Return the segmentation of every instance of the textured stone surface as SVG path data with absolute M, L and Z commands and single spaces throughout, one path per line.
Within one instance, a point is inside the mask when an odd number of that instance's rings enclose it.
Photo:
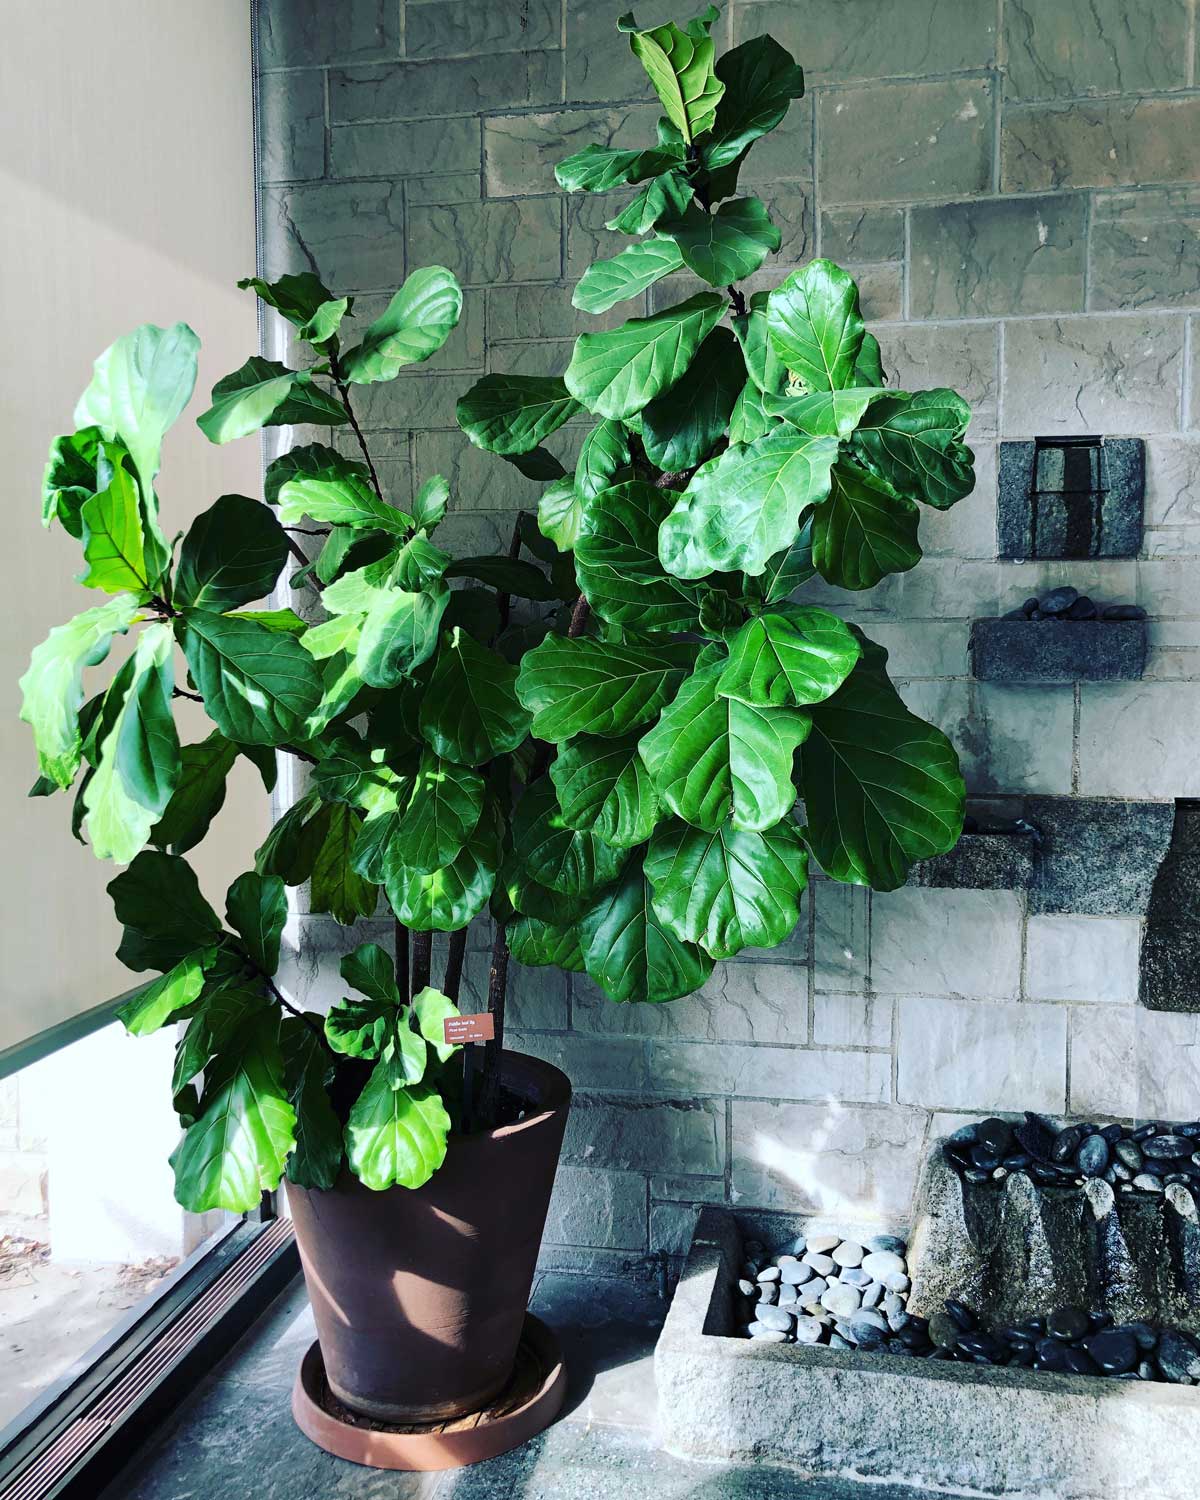
M 873 897 L 871 936 L 871 981 L 878 992 L 904 994 L 918 992 L 1013 998 L 1019 993 L 1021 952 L 1021 905 L 1015 892 L 906 889 Z M 973 933 L 970 945 L 954 941 L 962 930 Z
M 969 793 L 1004 793 L 1019 792 L 1068 793 L 1072 784 L 1072 731 L 1074 712 L 1072 688 L 1064 685 L 934 681 L 903 684 L 902 698 L 912 711 L 938 725 L 955 742 Z M 1030 755 L 1030 739 L 1034 723 L 1041 738 L 1037 756 Z
M 489 284 L 495 281 L 528 280 L 558 276 L 560 268 L 559 238 L 560 203 L 557 197 L 517 201 L 465 203 L 442 206 L 430 205 L 413 211 L 409 232 L 409 252 L 414 264 L 445 264 L 466 284 Z
M 1170 845 L 1154 879 L 1142 948 L 1139 993 L 1142 1004 L 1154 1010 L 1200 1012 L 1200 851 L 1200 809 L 1194 802 L 1178 802 Z
M 798 1047 L 770 1047 L 671 1041 L 649 1044 L 648 1068 L 655 1090 L 686 1097 L 710 1094 L 797 1100 L 821 1100 L 831 1096 L 848 1102 L 887 1103 L 891 1095 L 891 1060 L 888 1054 L 831 1049 L 811 1050 Z
M 485 121 L 484 140 L 487 191 L 491 197 L 558 192 L 553 170 L 560 161 L 592 144 L 619 149 L 639 146 L 652 137 L 658 110 L 642 104 L 606 109 L 571 109 L 544 113 L 495 117 Z
M 384 121 L 366 124 L 334 126 L 330 132 L 330 152 L 331 172 L 334 177 L 391 177 L 400 163 L 410 175 L 471 172 L 479 169 L 481 157 L 479 122 L 471 117 L 441 120 Z
M 392 286 L 402 279 L 405 262 L 403 190 L 398 180 L 301 186 L 290 189 L 267 189 L 264 194 L 265 274 L 271 277 L 310 269 L 315 261 L 322 276 L 339 289 L 356 291 Z
M 1165 789 L 1181 797 L 1200 797 L 1200 764 L 1194 752 L 1200 731 L 1200 695 L 1182 692 L 1168 684 L 1123 683 L 1085 686 L 1081 695 L 1079 745 L 1080 791 L 1086 796 L 1144 798 L 1162 795 Z
M 841 264 L 895 261 L 904 259 L 904 212 L 900 208 L 881 206 L 827 210 L 821 214 L 821 246 L 823 255 Z
M 648 1220 L 646 1177 L 637 1173 L 572 1167 L 564 1164 L 558 1168 L 544 1236 L 546 1242 L 598 1248 L 644 1250 L 647 1244 Z
M 436 57 L 467 53 L 487 56 L 507 50 L 531 50 L 560 45 L 561 19 L 559 0 L 521 0 L 517 3 L 498 5 L 491 0 L 409 0 L 406 6 L 405 47 L 409 57 Z
M 925 887 L 1008 890 L 1026 890 L 1034 879 L 1037 862 L 1038 840 L 1035 831 L 1008 833 L 964 833 L 955 848 L 946 854 L 916 863 L 911 873 L 909 883 Z
M 1001 141 L 1001 188 L 1007 192 L 1025 192 L 1065 187 L 1119 187 L 1191 181 L 1196 174 L 1190 148 L 1200 127 L 1200 98 L 1113 99 L 1005 110 Z
M 971 1108 L 983 1111 L 1031 1109 L 1047 1111 L 1063 1110 L 1066 1099 L 1067 1013 L 1063 1007 L 1026 1002 L 995 1004 L 930 996 L 908 996 L 900 999 L 897 1014 L 899 1067 L 896 1092 L 900 1103 L 935 1101 L 942 1108 Z
M 1020 559 L 1135 557 L 1142 549 L 1146 478 L 1145 443 L 1139 438 L 1106 438 L 1098 448 L 1092 445 L 1068 448 L 1025 441 L 1001 442 L 997 515 L 998 543 L 1001 557 Z
M 1134 918 L 1090 918 L 1070 916 L 1034 916 L 1028 922 L 1026 944 L 1026 993 L 1033 999 L 1131 1003 L 1137 998 L 1140 922 Z
M 548 104 L 559 100 L 561 60 L 557 52 L 505 52 L 483 57 L 451 58 L 421 62 L 404 62 L 334 69 L 329 73 L 329 112 L 333 124 L 409 118 Z
M 1200 304 L 1200 192 L 1195 187 L 1097 197 L 1091 229 L 1090 280 L 1092 306 L 1099 308 L 1190 307 Z
M 811 888 L 810 899 L 814 908 L 813 954 L 813 977 L 816 990 L 860 992 L 867 981 L 869 954 L 869 900 L 865 889 L 830 882 L 825 882 Z
M 1200 1016 L 1135 1007 L 1105 1008 L 1103 1026 L 1088 1025 L 1089 1014 L 1078 1010 L 1072 1013 L 1071 1111 L 1077 1114 L 1101 1114 L 1133 1119 L 1184 1119 L 1193 1117 L 1200 1084 Z
M 743 1042 L 785 1044 L 807 1034 L 807 975 L 790 965 L 742 962 L 718 966 L 699 992 L 669 1005 L 616 1006 L 582 975 L 573 981 L 573 1026 L 581 1032 L 601 1032 L 695 1041 Z
M 893 1002 L 890 998 L 863 994 L 818 994 L 814 998 L 814 1041 L 829 1046 L 863 1046 L 890 1049 L 892 1038 L 892 1022 Z
M 1042 99 L 1074 96 L 1083 93 L 1135 93 L 1184 87 L 1188 82 L 1189 5 L 1186 0 L 1159 0 L 1134 16 L 1123 0 L 1006 0 L 1004 15 L 1005 64 L 1008 96 L 1015 99 Z
M 971 407 L 970 438 L 996 435 L 999 376 L 997 365 L 998 332 L 995 325 L 984 324 L 956 327 L 910 323 L 882 331 L 883 359 L 889 382 L 902 390 L 947 386 L 961 393 Z
M 1031 199 L 1001 199 L 915 208 L 911 215 L 911 316 L 930 319 L 1081 311 L 1084 306 L 1086 254 L 1085 219 L 1088 204 L 1084 194 L 1065 194 Z
M 1025 815 L 1042 833 L 1041 868 L 1029 898 L 1031 912 L 1143 916 L 1147 910 L 1155 875 L 1167 850 L 1174 822 L 1171 804 L 1030 797 L 1025 802 Z M 1113 850 L 1120 850 L 1120 860 L 1112 859 Z
M 973 673 L 979 680 L 1046 683 L 1141 678 L 1146 652 L 1146 626 L 1144 621 L 1012 621 L 1001 619 L 982 619 L 973 624 L 971 642 Z
M 400 49 L 400 12 L 390 0 L 344 0 L 332 9 L 324 0 L 267 0 L 257 7 L 262 68 L 292 67 L 399 55 Z
M 670 1160 L 681 1172 L 703 1174 L 721 1170 L 724 1164 L 724 1109 L 709 1101 L 606 1098 L 598 1095 L 576 1094 L 573 1099 L 563 1150 L 563 1161 L 624 1170 L 651 1171 Z
M 325 171 L 325 87 L 323 74 L 318 71 L 264 73 L 260 84 L 259 158 L 262 181 L 268 183 L 320 178 Z

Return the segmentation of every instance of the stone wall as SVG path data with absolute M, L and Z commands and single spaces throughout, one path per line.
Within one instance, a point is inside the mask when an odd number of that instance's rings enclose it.
M 1059 854 L 1079 867 L 1050 912 L 1024 891 L 914 888 L 879 896 L 817 880 L 791 943 L 722 966 L 701 994 L 666 1007 L 616 1008 L 583 979 L 517 969 L 514 1000 L 522 1045 L 562 1064 L 578 1090 L 549 1238 L 553 1257 L 625 1260 L 684 1246 L 696 1202 L 721 1201 L 907 1218 L 921 1144 L 949 1112 L 1008 1110 L 1189 1117 L 1200 1114 L 1200 1028 L 1194 1015 L 1150 1012 L 1136 1004 L 1143 902 L 1125 899 L 1132 822 L 1104 798 L 1166 802 L 1200 793 L 1200 223 L 1200 97 L 1194 0 L 732 0 L 716 28 L 721 46 L 770 30 L 806 67 L 810 93 L 750 159 L 745 185 L 768 202 L 784 238 L 765 285 L 819 253 L 852 269 L 897 385 L 954 385 L 971 400 L 979 481 L 973 498 L 921 524 L 927 561 L 864 596 L 835 601 L 888 649 L 908 702 L 953 735 L 974 793 L 1028 797 L 1056 823 Z M 649 139 L 658 110 L 614 20 L 629 0 L 269 0 L 260 17 L 264 263 L 270 275 L 314 265 L 365 314 L 413 267 L 435 261 L 453 268 L 468 289 L 463 324 L 435 361 L 392 385 L 363 390 L 363 413 L 397 501 L 417 474 L 446 473 L 455 495 L 451 542 L 474 552 L 506 548 L 515 509 L 534 505 L 537 492 L 508 464 L 472 449 L 454 426 L 454 400 L 481 371 L 561 372 L 576 332 L 598 324 L 570 308 L 570 287 L 596 255 L 615 253 L 610 201 L 558 193 L 552 164 L 590 141 L 626 145 Z M 1135 560 L 1024 564 L 996 560 L 996 440 L 1085 432 L 1145 437 L 1148 469 L 1144 547 Z M 971 680 L 967 649 L 970 622 L 1060 582 L 1150 611 L 1151 649 L 1144 681 L 1027 686 Z M 317 968 L 331 923 L 297 917 L 297 986 L 331 994 Z M 641 25 L 673 16 L 676 4 L 642 0 Z M 480 932 L 467 975 L 477 994 L 486 961 Z M 665 282 L 650 294 L 657 306 L 687 293 Z M 557 449 L 571 456 L 584 428 L 566 428 Z M 611 324 L 644 309 L 631 302 L 605 315 Z

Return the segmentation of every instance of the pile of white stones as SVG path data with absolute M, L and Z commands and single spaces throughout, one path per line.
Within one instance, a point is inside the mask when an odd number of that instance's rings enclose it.
M 746 1258 L 737 1286 L 743 1301 L 744 1329 L 750 1338 L 773 1343 L 824 1344 L 833 1349 L 874 1349 L 900 1335 L 911 1321 L 905 1307 L 910 1286 L 904 1241 L 889 1235 L 878 1235 L 861 1242 L 835 1234 L 814 1233 L 799 1237 L 789 1252 L 770 1257 L 761 1243 L 751 1240 L 744 1245 Z

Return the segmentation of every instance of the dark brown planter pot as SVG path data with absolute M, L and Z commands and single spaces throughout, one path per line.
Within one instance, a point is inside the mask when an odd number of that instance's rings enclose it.
M 571 1087 L 564 1073 L 539 1059 L 505 1052 L 501 1071 L 505 1087 L 530 1102 L 525 1120 L 476 1135 L 451 1138 L 443 1167 L 421 1189 L 368 1190 L 346 1171 L 331 1190 L 308 1190 L 289 1185 L 288 1196 L 329 1386 L 335 1396 L 356 1413 L 391 1423 L 433 1422 L 480 1409 L 506 1385 L 514 1363 L 569 1109 Z

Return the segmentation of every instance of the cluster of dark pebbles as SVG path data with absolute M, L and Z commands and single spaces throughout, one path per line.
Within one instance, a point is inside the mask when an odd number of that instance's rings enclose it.
M 1029 620 L 1084 621 L 1091 620 L 1118 621 L 1143 620 L 1148 616 L 1144 607 L 1134 604 L 1113 604 L 1101 606 L 1071 586 L 1061 586 L 1052 590 L 1040 599 L 1034 596 L 1027 598 L 1021 606 L 1006 613 L 1002 618 L 1009 620 Z
M 1023 1172 L 1042 1187 L 1078 1187 L 1089 1179 L 1102 1178 L 1118 1192 L 1160 1194 L 1175 1182 L 1200 1190 L 1200 1120 L 1174 1126 L 1155 1121 L 1134 1128 L 1119 1124 L 1078 1123 L 1059 1129 L 1038 1115 L 1027 1111 L 1023 1121 L 1013 1124 L 995 1117 L 961 1127 L 943 1141 L 943 1155 L 965 1180 L 973 1183 L 1000 1182 L 1012 1172 Z

